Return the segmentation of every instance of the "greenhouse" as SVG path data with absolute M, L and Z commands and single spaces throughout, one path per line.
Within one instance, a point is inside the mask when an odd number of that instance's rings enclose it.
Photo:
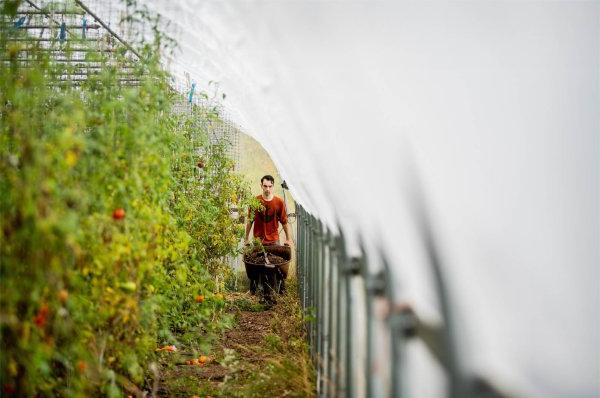
M 291 1 L 4 0 L 1 4 L 0 51 L 0 397 L 62 396 L 157 397 L 243 397 L 590 398 L 600 396 L 600 5 L 597 1 L 515 2 Z

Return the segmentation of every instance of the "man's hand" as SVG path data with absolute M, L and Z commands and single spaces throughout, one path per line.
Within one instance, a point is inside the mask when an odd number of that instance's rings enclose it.
M 284 243 L 285 246 L 291 246 L 293 245 L 293 241 L 291 239 L 287 239 Z

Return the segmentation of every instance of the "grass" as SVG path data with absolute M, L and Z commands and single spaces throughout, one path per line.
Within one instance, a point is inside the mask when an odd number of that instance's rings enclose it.
M 232 303 L 232 307 L 234 307 L 241 311 L 257 312 L 261 312 L 265 310 L 265 306 L 261 304 L 256 302 L 257 301 L 246 297 L 239 297 Z
M 235 364 L 231 376 L 223 386 L 224 396 L 239 397 L 263 397 L 267 396 L 286 397 L 315 397 L 314 384 L 314 371 L 308 353 L 308 348 L 305 337 L 305 330 L 297 295 L 295 280 L 291 279 L 288 283 L 288 288 L 286 294 L 279 297 L 277 305 L 270 311 L 265 313 L 270 319 L 269 329 L 264 335 L 258 346 L 249 346 L 256 355 L 256 360 L 252 361 L 238 360 Z
M 289 279 L 286 294 L 279 296 L 277 304 L 270 311 L 265 311 L 256 298 L 245 293 L 231 292 L 226 295 L 228 313 L 234 316 L 234 325 L 215 343 L 211 352 L 205 352 L 212 360 L 203 367 L 183 366 L 187 354 L 184 347 L 181 353 L 169 356 L 170 360 L 163 364 L 163 382 L 158 396 L 172 396 L 189 397 L 193 395 L 217 397 L 315 397 L 315 377 L 306 341 L 304 323 L 297 295 L 297 287 L 294 279 Z M 194 352 L 190 356 L 199 354 Z

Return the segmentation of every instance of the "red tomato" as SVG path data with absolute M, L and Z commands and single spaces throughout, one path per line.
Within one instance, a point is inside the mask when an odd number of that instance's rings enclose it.
M 49 307 L 45 304 L 43 304 L 38 311 L 38 312 L 34 318 L 34 323 L 35 323 L 37 327 L 42 328 L 44 327 L 47 321 L 47 317 L 49 312 Z
M 81 360 L 79 361 L 78 361 L 76 366 L 77 370 L 79 373 L 83 373 L 85 372 L 87 368 L 87 364 L 85 361 Z
M 65 303 L 67 301 L 69 294 L 67 290 L 65 289 L 61 289 L 58 293 L 58 298 L 61 303 Z
M 125 210 L 122 208 L 118 208 L 114 210 L 112 215 L 113 219 L 118 220 L 124 219 L 126 215 Z

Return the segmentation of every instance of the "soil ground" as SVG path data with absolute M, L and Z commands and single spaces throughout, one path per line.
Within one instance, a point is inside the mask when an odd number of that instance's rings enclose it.
M 235 325 L 224 333 L 215 345 L 206 363 L 200 366 L 184 363 L 193 358 L 192 353 L 179 352 L 171 364 L 163 364 L 157 397 L 253 397 L 274 396 L 309 397 L 314 396 L 312 370 L 305 341 L 304 330 L 295 295 L 290 293 L 279 297 L 278 303 L 268 310 L 258 303 L 258 298 L 245 293 L 229 293 L 226 297 L 229 311 L 235 315 Z

